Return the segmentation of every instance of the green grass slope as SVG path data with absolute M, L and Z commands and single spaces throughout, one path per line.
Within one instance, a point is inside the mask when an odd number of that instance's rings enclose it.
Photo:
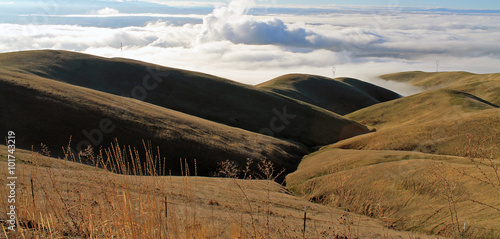
M 180 171 L 179 160 L 186 159 L 192 167 L 196 158 L 198 175 L 212 175 L 218 168 L 217 163 L 226 160 L 236 161 L 242 168 L 248 159 L 267 159 L 273 162 L 277 168 L 287 168 L 287 172 L 294 170 L 300 159 L 308 151 L 303 145 L 282 140 L 214 122 L 130 98 L 118 96 L 45 78 L 28 73 L 0 70 L 0 116 L 0 132 L 16 131 L 16 147 L 28 149 L 33 145 L 35 151 L 39 151 L 41 143 L 46 144 L 53 155 L 62 156 L 62 148 L 67 146 L 71 135 L 71 147 L 76 153 L 84 149 L 89 143 L 96 149 L 95 153 L 99 154 L 98 150 L 108 148 L 116 137 L 121 145 L 129 145 L 143 150 L 143 140 L 150 141 L 155 152 L 158 145 L 164 158 L 155 162 L 158 169 L 166 168 L 165 174 L 170 170 L 174 173 Z
M 476 167 L 468 158 L 427 154 L 415 152 L 355 150 L 348 150 L 327 146 L 303 159 L 296 172 L 288 175 L 286 179 L 289 190 L 310 200 L 341 208 L 384 220 L 389 227 L 404 230 L 413 230 L 453 237 L 459 236 L 457 223 L 462 231 L 463 222 L 467 222 L 465 234 L 467 238 L 497 238 L 500 234 L 500 218 L 497 213 L 500 205 L 498 188 L 482 181 L 487 177 L 495 183 L 499 183 L 494 170 L 488 166 L 489 161 Z M 500 161 L 495 160 L 496 166 L 500 165 Z
M 210 75 L 200 73 L 181 70 L 125 59 L 110 59 L 72 52 L 45 50 L 8 53 L 0 54 L 0 69 L 9 72 L 24 73 L 26 77 L 36 76 L 67 83 L 117 95 L 135 98 L 160 106 L 231 126 L 299 142 L 309 146 L 324 145 L 357 135 L 369 132 L 366 127 L 327 110 L 267 91 Z
M 350 78 L 339 78 L 333 79 L 321 76 L 301 74 L 288 74 L 257 85 L 258 88 L 263 89 L 293 98 L 305 102 L 312 104 L 339 114 L 344 115 L 352 112 L 378 103 L 400 98 L 401 96 L 396 93 L 369 83 Z
M 380 78 L 393 81 L 405 82 L 428 89 L 443 88 L 451 89 L 460 91 L 474 95 L 497 105 L 500 105 L 500 73 L 490 74 L 475 74 L 467 72 L 427 72 L 416 71 L 412 72 L 404 72 L 384 75 Z
M 467 143 L 467 134 L 487 140 L 487 147 L 497 149 L 500 144 L 500 109 L 495 105 L 469 94 L 452 90 L 441 89 L 422 93 L 392 101 L 379 104 L 351 113 L 347 117 L 378 129 L 376 132 L 338 142 L 333 146 L 348 149 L 395 150 L 416 151 L 439 154 L 456 155 L 462 146 Z M 500 155 L 500 150 L 495 150 L 493 154 L 497 159 Z

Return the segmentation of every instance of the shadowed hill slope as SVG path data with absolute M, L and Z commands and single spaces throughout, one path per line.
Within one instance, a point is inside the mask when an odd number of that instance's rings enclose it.
M 333 79 L 321 76 L 301 74 L 288 74 L 260 84 L 256 87 L 267 90 L 315 105 L 339 114 L 344 115 L 352 112 L 378 103 L 400 98 L 401 96 L 394 92 L 362 81 L 350 78 L 339 78 Z
M 477 74 L 466 72 L 428 72 L 415 71 L 411 72 L 404 72 L 384 75 L 380 77 L 386 80 L 405 82 L 427 89 L 445 88 L 460 91 L 474 95 L 492 103 L 496 105 L 500 105 L 500 73 L 490 74 Z
M 147 63 L 124 59 L 110 59 L 72 52 L 44 50 L 0 54 L 0 69 L 12 72 L 25 73 L 26 76 L 32 75 L 67 83 L 117 95 L 130 97 L 160 106 L 231 126 L 303 143 L 308 146 L 324 145 L 357 135 L 369 132 L 366 127 L 327 110 L 267 91 L 210 75 L 164 67 Z
M 16 131 L 16 147 L 30 149 L 33 144 L 35 151 L 39 150 L 41 142 L 47 145 L 53 155 L 62 156 L 62 148 L 67 146 L 71 135 L 71 147 L 76 153 L 85 149 L 90 145 L 97 149 L 106 148 L 117 138 L 121 144 L 130 145 L 140 150 L 144 149 L 142 140 L 148 141 L 155 150 L 158 145 L 164 159 L 154 164 L 174 173 L 180 171 L 179 160 L 186 159 L 192 167 L 196 158 L 198 175 L 212 175 L 218 168 L 218 162 L 229 160 L 237 162 L 242 168 L 248 159 L 269 159 L 279 168 L 286 168 L 288 173 L 293 171 L 303 155 L 308 151 L 303 145 L 282 140 L 213 122 L 130 98 L 123 97 L 44 78 L 31 74 L 0 70 L 0 101 L 3 105 L 0 109 L 0 132 Z

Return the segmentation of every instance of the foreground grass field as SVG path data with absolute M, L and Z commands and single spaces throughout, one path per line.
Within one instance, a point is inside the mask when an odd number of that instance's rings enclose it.
M 288 188 L 297 195 L 301 195 L 312 201 L 329 205 L 383 220 L 392 228 L 424 232 L 456 238 L 500 238 L 500 181 L 498 168 L 500 161 L 492 159 L 434 155 L 415 152 L 409 152 L 378 150 L 345 150 L 329 146 L 304 158 L 297 171 L 287 176 Z
M 293 196 L 277 183 L 270 180 L 245 180 L 230 178 L 216 178 L 196 177 L 191 171 L 191 177 L 118 175 L 102 169 L 49 157 L 19 149 L 16 153 L 18 159 L 17 172 L 18 179 L 17 200 L 19 227 L 17 233 L 12 233 L 5 229 L 6 187 L 2 187 L 0 193 L 0 219 L 4 228 L 0 233 L 10 238 L 304 238 L 345 238 L 437 238 L 414 232 L 401 232 L 387 228 L 387 222 L 313 203 Z M 0 156 L 2 168 L 6 167 L 6 146 L 0 146 Z M 307 221 L 305 235 L 303 231 L 304 206 L 307 206 Z M 2 185 L 6 177 L 6 170 L 2 170 L 0 176 Z

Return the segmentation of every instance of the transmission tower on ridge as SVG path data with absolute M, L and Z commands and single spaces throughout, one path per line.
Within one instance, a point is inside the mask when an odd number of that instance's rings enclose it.
M 334 78 L 336 74 L 336 69 L 335 64 L 332 68 L 332 74 Z
M 440 62 L 438 61 L 436 61 L 436 72 L 440 71 L 439 70 L 439 66 Z
M 123 43 L 121 43 L 121 57 L 123 57 Z

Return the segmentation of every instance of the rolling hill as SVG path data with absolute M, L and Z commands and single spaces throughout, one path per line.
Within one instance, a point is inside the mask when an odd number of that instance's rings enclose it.
M 165 67 L 131 60 L 114 58 L 110 59 L 72 52 L 48 50 L 6 53 L 0 54 L 0 68 L 5 72 L 21 73 L 28 82 L 30 77 L 40 77 L 112 94 L 142 100 L 149 103 L 227 125 L 288 140 L 302 143 L 308 146 L 326 145 L 342 139 L 369 132 L 366 127 L 327 110 L 271 92 L 210 75 Z
M 140 151 L 144 150 L 143 140 L 154 148 L 159 147 L 164 156 L 155 165 L 165 173 L 171 170 L 175 174 L 180 172 L 179 159 L 186 159 L 193 168 L 196 159 L 198 175 L 214 175 L 218 168 L 218 163 L 227 160 L 236 161 L 242 168 L 248 159 L 266 159 L 271 161 L 279 168 L 287 168 L 288 173 L 293 171 L 301 157 L 309 151 L 301 144 L 286 141 L 225 125 L 141 101 L 98 91 L 53 80 L 22 72 L 0 70 L 0 101 L 4 104 L 0 109 L 0 128 L 1 132 L 15 131 L 17 147 L 39 151 L 42 143 L 46 145 L 53 155 L 63 157 L 63 148 L 67 147 L 71 136 L 71 147 L 76 155 L 90 144 L 95 148 L 94 153 L 99 155 L 101 150 L 109 148 L 116 138 L 123 145 L 134 147 Z
M 389 102 L 383 103 L 362 109 L 345 116 L 365 124 L 380 129 L 416 124 L 425 123 L 435 120 L 445 122 L 455 120 L 470 113 L 490 109 L 496 109 L 498 106 L 470 94 L 454 90 L 444 89 L 438 89 L 424 92 Z
M 497 106 L 475 96 L 454 90 L 442 89 L 429 91 L 400 99 L 375 105 L 352 113 L 346 116 L 347 117 L 378 129 L 377 132 L 356 137 L 339 142 L 333 145 L 340 148 L 351 149 L 392 150 L 417 151 L 428 153 L 451 155 L 457 155 L 462 145 L 466 144 L 468 135 L 487 140 L 486 147 L 495 149 L 500 145 L 500 110 Z M 493 153 L 495 157 L 500 157 L 500 152 L 496 150 Z
M 342 115 L 379 103 L 396 99 L 401 97 L 399 94 L 363 81 L 351 78 L 339 78 L 333 79 L 321 76 L 300 74 L 288 74 L 257 85 L 258 88 L 263 89 L 293 98 L 301 101 L 306 102 Z
M 382 77 L 427 87 L 427 91 L 418 94 L 373 105 L 344 116 L 376 129 L 374 132 L 344 140 L 325 147 L 304 157 L 297 170 L 286 177 L 287 189 L 310 200 L 381 219 L 387 222 L 389 227 L 453 237 L 497 238 L 500 234 L 499 198 L 500 132 L 500 109 L 497 103 L 499 81 L 498 74 L 478 75 L 467 73 L 437 73 L 407 72 L 388 75 Z M 463 231 L 464 221 L 467 227 Z

